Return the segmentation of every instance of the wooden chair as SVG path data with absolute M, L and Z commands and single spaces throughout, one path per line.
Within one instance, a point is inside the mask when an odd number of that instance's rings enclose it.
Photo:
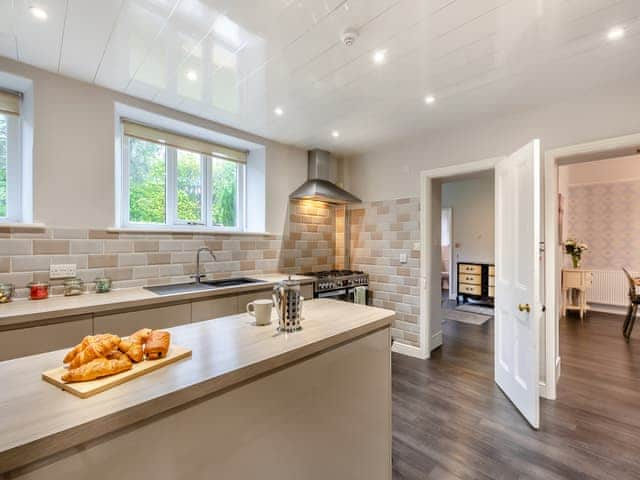
M 630 337 L 635 323 L 638 307 L 640 303 L 640 297 L 637 292 L 635 279 L 631 274 L 629 270 L 623 267 L 623 270 L 629 282 L 629 304 L 627 316 L 623 325 L 623 334 L 627 341 Z

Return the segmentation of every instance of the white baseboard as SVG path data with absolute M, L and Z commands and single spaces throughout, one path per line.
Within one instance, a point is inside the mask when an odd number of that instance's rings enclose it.
M 415 346 L 409 345 L 396 341 L 394 341 L 392 345 L 392 352 L 393 352 L 413 357 L 422 359 L 427 358 L 423 354 L 420 348 Z
M 543 398 L 549 398 L 548 395 L 547 390 L 547 386 L 546 382 L 540 381 L 539 384 L 539 396 Z
M 442 345 L 443 341 L 442 331 L 440 331 L 432 335 L 431 342 L 431 346 L 430 350 L 432 351 L 438 348 Z
M 593 311 L 612 314 L 621 315 L 626 315 L 628 307 L 624 306 L 589 303 L 589 308 Z

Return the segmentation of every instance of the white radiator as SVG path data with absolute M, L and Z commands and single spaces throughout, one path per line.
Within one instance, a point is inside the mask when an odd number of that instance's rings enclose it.
M 628 293 L 629 285 L 627 278 L 622 270 L 593 270 L 593 282 L 592 287 L 587 289 L 587 299 L 588 303 L 595 303 L 604 305 L 619 306 L 627 306 L 629 301 Z M 634 276 L 638 274 L 633 273 Z

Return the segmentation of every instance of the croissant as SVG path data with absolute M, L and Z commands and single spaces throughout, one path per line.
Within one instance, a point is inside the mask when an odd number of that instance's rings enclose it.
M 143 347 L 141 343 L 136 343 L 130 340 L 121 340 L 118 346 L 119 351 L 124 353 L 134 362 L 139 362 L 143 360 L 144 353 L 143 352 Z
M 144 328 L 135 332 L 131 335 L 129 336 L 129 340 L 134 343 L 143 344 L 144 344 L 152 332 L 152 330 L 148 328 Z
M 66 353 L 62 363 L 70 363 L 77 354 L 92 342 L 95 337 L 91 335 L 84 337 L 82 341 Z
M 145 353 L 148 360 L 161 358 L 166 356 L 170 345 L 170 333 L 165 331 L 156 331 L 154 330 L 145 342 Z
M 94 335 L 85 336 L 82 341 L 78 344 L 66 354 L 63 360 L 63 363 L 70 363 L 75 357 L 79 353 L 83 350 L 90 344 L 102 339 L 111 337 L 111 334 L 100 334 Z
M 110 359 L 104 358 L 97 358 L 77 368 L 70 369 L 61 377 L 64 382 L 76 382 L 87 381 L 106 376 L 122 372 L 132 368 L 132 363 L 124 354 L 119 358 Z
M 108 360 L 113 360 L 128 359 L 127 355 L 118 350 L 114 350 L 105 357 Z
M 113 335 L 109 335 L 92 343 L 91 343 L 74 357 L 70 364 L 70 368 L 74 369 L 97 358 L 105 357 L 110 353 L 117 348 L 120 342 L 120 337 Z

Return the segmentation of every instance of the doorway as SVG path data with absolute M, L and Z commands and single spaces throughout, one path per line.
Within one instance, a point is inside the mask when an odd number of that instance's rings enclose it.
M 442 261 L 441 276 L 441 286 L 443 301 L 446 299 L 455 299 L 455 289 L 452 287 L 454 280 L 452 267 L 453 263 L 453 210 L 449 207 L 443 207 L 441 215 L 441 257 Z
M 442 178 L 441 199 L 443 213 L 456 212 L 451 222 L 445 217 L 442 222 L 443 282 L 442 298 L 443 346 L 458 333 L 472 333 L 476 330 L 487 330 L 494 314 L 493 307 L 495 292 L 494 240 L 495 220 L 494 202 L 495 198 L 494 170 L 486 170 L 462 177 Z
M 442 344 L 440 275 L 441 269 L 441 198 L 443 181 L 462 178 L 489 170 L 495 172 L 495 274 L 494 359 L 494 381 L 535 429 L 539 424 L 539 351 L 540 345 L 539 328 L 542 318 L 540 261 L 541 217 L 541 169 L 539 140 L 534 140 L 509 156 L 427 171 L 421 173 L 421 246 L 420 315 L 421 353 L 427 359 L 431 351 Z
M 546 348 L 544 365 L 546 382 L 543 392 L 547 399 L 557 399 L 557 386 L 562 370 L 562 362 L 560 346 L 560 327 L 562 311 L 562 273 L 563 263 L 567 260 L 561 240 L 563 236 L 559 227 L 560 207 L 560 166 L 571 165 L 607 159 L 632 156 L 640 153 L 640 134 L 622 136 L 554 149 L 546 152 L 544 161 L 545 243 L 545 294 L 546 316 L 544 328 L 545 344 Z

